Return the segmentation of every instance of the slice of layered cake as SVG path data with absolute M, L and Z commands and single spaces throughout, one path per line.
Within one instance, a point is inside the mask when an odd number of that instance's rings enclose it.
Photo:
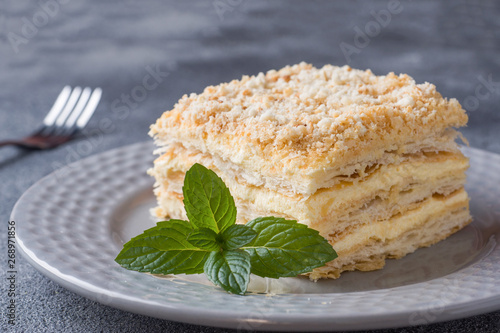
M 456 99 L 443 99 L 431 83 L 417 84 L 407 75 L 376 76 L 371 72 L 327 65 L 320 69 L 301 62 L 301 64 L 206 88 L 203 93 L 184 96 L 171 111 L 164 113 L 151 128 L 151 133 L 159 147 L 156 152 L 159 156 L 150 172 L 156 179 L 155 193 L 159 202 L 154 214 L 161 218 L 186 218 L 183 206 L 182 188 L 185 172 L 196 162 L 215 171 L 229 187 L 238 209 L 238 224 L 260 216 L 276 216 L 299 221 L 319 231 L 331 244 L 338 253 L 338 258 L 309 274 L 312 279 L 339 277 L 341 272 L 352 270 L 375 270 L 383 267 L 386 258 L 399 258 L 420 248 L 434 244 L 462 228 L 471 221 L 468 209 L 468 196 L 464 190 L 465 176 L 468 163 L 455 142 L 458 132 L 453 129 L 467 124 L 467 116 Z

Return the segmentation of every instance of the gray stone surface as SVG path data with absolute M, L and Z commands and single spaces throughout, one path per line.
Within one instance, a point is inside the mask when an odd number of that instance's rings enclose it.
M 97 113 L 80 139 L 52 151 L 27 153 L 11 147 L 0 149 L 0 216 L 3 221 L 0 240 L 1 266 L 1 308 L 0 331 L 33 332 L 231 332 L 227 330 L 182 324 L 132 314 L 98 304 L 66 290 L 41 275 L 22 258 L 18 257 L 17 324 L 12 327 L 6 324 L 5 313 L 7 286 L 5 282 L 7 220 L 15 202 L 30 185 L 62 165 L 112 148 L 148 139 L 148 127 L 164 110 L 168 109 L 185 93 L 201 91 L 205 86 L 303 61 L 320 66 L 326 63 L 371 69 L 378 75 L 391 71 L 410 74 L 418 82 L 431 81 L 445 97 L 456 97 L 470 113 L 469 126 L 463 131 L 472 146 L 500 153 L 500 3 L 493 1 L 464 1 L 446 2 L 424 1 L 401 1 L 395 9 L 388 1 L 278 1 L 220 0 L 199 2 L 163 1 L 118 1 L 20 0 L 1 3 L 0 19 L 0 140 L 29 134 L 40 122 L 64 84 L 100 86 L 104 89 L 103 99 Z M 389 330 L 384 332 L 500 332 L 500 311 L 444 323 L 433 323 L 429 325 Z M 150 71 L 157 71 L 158 85 L 144 95 L 139 94 Z M 394 14 L 380 18 L 382 26 L 372 13 L 390 9 Z M 359 29 L 372 36 L 356 39 Z

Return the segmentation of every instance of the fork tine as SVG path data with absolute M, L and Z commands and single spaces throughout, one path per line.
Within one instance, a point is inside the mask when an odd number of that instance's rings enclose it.
M 102 94 L 102 90 L 98 86 L 93 92 L 91 96 L 89 101 L 84 110 L 78 119 L 76 123 L 76 125 L 79 129 L 83 129 L 85 127 L 92 116 L 100 100 Z
M 51 109 L 44 119 L 43 124 L 48 127 L 53 125 L 56 119 L 62 110 L 67 101 L 71 91 L 71 87 L 69 86 L 65 86 L 62 90 L 58 96 Z
M 91 89 L 90 87 L 86 87 L 82 92 L 79 99 L 77 104 L 70 114 L 66 121 L 65 126 L 66 128 L 71 129 L 75 124 L 78 118 L 84 109 L 85 106 L 89 100 L 89 98 L 91 94 Z
M 77 102 L 82 90 L 81 87 L 75 87 L 72 92 L 62 112 L 60 113 L 55 122 L 55 126 L 59 128 L 63 126 L 67 118 Z

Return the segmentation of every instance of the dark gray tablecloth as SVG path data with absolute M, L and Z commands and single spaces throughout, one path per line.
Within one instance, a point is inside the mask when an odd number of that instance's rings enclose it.
M 1 217 L 3 221 L 1 235 L 1 331 L 35 332 L 221 332 L 229 330 L 197 326 L 161 320 L 128 313 L 96 303 L 66 290 L 40 274 L 23 259 L 18 257 L 17 306 L 17 322 L 15 326 L 7 325 L 5 311 L 7 298 L 6 265 L 7 222 L 14 203 L 30 185 L 67 162 L 116 147 L 148 139 L 148 126 L 165 110 L 169 109 L 185 93 L 200 92 L 205 86 L 303 61 L 320 66 L 326 63 L 372 69 L 377 75 L 389 72 L 408 73 L 418 82 L 431 81 L 445 97 L 456 97 L 470 113 L 469 126 L 463 131 L 472 146 L 500 153 L 500 3 L 493 1 L 457 1 L 446 3 L 431 1 L 369 1 L 364 2 L 212 0 L 203 2 L 143 1 L 22 0 L 2 2 L 0 16 L 0 140 L 26 135 L 39 124 L 64 84 L 100 86 L 104 89 L 103 100 L 83 136 L 78 140 L 51 151 L 26 153 L 11 147 L 0 150 Z M 390 330 L 386 332 L 500 332 L 500 311 L 449 322 Z M 93 148 L 78 151 L 78 142 L 89 140 Z M 151 90 L 144 89 L 144 79 L 153 72 L 154 81 L 149 81 Z M 113 124 L 112 129 L 103 131 L 100 126 L 110 119 Z

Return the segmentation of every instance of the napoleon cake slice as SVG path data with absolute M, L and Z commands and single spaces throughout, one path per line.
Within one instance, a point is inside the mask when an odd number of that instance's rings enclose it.
M 467 225 L 471 220 L 468 209 L 468 197 L 463 188 L 468 161 L 459 150 L 455 140 L 459 133 L 454 129 L 465 125 L 468 118 L 456 99 L 444 100 L 431 83 L 417 84 L 407 75 L 376 76 L 371 72 L 327 65 L 320 69 L 303 63 L 206 88 L 202 94 L 185 95 L 172 110 L 163 114 L 151 128 L 150 133 L 159 147 L 156 151 L 159 156 L 150 172 L 156 179 L 155 192 L 159 203 L 154 213 L 160 218 L 186 218 L 182 201 L 182 188 L 185 172 L 196 162 L 216 171 L 230 189 L 238 209 L 238 223 L 244 223 L 258 216 L 277 216 L 296 220 L 318 230 L 334 247 L 340 257 L 308 274 L 313 279 L 338 277 L 342 271 L 382 269 L 386 258 L 399 258 L 421 247 L 434 244 Z

